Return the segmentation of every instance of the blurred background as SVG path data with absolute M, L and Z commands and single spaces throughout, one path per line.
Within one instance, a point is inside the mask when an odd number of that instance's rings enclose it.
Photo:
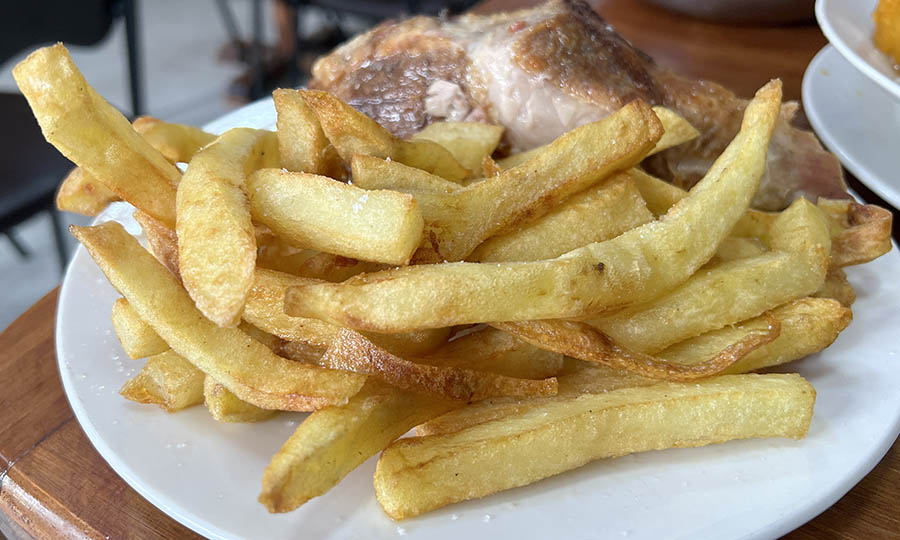
M 4 165 L 0 193 L 0 331 L 62 280 L 63 262 L 76 247 L 65 229 L 69 223 L 88 224 L 92 218 L 51 210 L 55 187 L 71 165 L 44 141 L 17 88 L 10 70 L 33 49 L 59 41 L 66 43 L 76 63 L 94 89 L 130 118 L 143 113 L 169 121 L 201 126 L 231 110 L 269 94 L 273 88 L 302 85 L 315 58 L 351 36 L 387 18 L 413 13 L 458 13 L 476 3 L 472 0 L 193 0 L 40 0 L 0 3 L 0 63 L 0 113 L 6 125 L 0 132 L 0 151 Z

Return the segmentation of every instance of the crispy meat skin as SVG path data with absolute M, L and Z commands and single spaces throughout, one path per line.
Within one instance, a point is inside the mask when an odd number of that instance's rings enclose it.
M 315 63 L 311 87 L 330 91 L 378 121 L 396 135 L 405 137 L 450 114 L 433 105 L 452 101 L 426 98 L 435 81 L 445 81 L 457 86 L 468 105 L 468 119 L 498 123 L 507 127 L 505 141 L 509 150 L 525 150 L 547 143 L 574 127 L 603 118 L 635 98 L 675 109 L 696 127 L 702 135 L 694 141 L 666 151 L 644 163 L 649 170 L 685 188 L 696 183 L 737 132 L 746 101 L 714 82 L 689 80 L 659 66 L 620 35 L 581 0 L 551 0 L 536 8 L 486 16 L 466 15 L 453 19 L 419 17 L 383 24 L 341 46 Z M 838 198 L 847 196 L 839 161 L 820 146 L 812 133 L 791 127 L 790 120 L 797 107 L 786 103 L 770 147 L 767 172 L 753 206 L 774 211 L 784 208 L 797 196 Z M 456 99 L 454 117 L 458 117 L 460 102 Z

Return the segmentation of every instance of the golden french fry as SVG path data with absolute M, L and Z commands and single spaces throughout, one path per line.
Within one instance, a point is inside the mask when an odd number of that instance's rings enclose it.
M 138 375 L 127 381 L 120 391 L 121 395 L 127 399 L 141 403 L 158 405 L 168 412 L 175 412 L 203 402 L 203 389 L 204 373 L 173 351 L 169 350 L 148 358 Z
M 481 171 L 485 158 L 489 158 L 497 147 L 504 132 L 503 126 L 474 122 L 434 122 L 411 137 L 411 141 L 427 140 L 437 143 L 448 150 L 461 165 L 471 171 Z
M 427 172 L 395 161 L 390 161 L 369 155 L 358 154 L 353 156 L 351 163 L 352 179 L 353 184 L 368 190 L 386 189 L 414 194 L 426 192 L 431 193 L 450 193 L 464 189 L 461 185 L 444 179 L 439 176 Z
M 406 264 L 422 239 L 423 219 L 415 199 L 409 195 L 386 190 L 368 191 L 324 177 L 303 173 L 286 172 L 278 169 L 262 169 L 253 174 L 249 179 L 250 206 L 254 219 L 266 225 L 287 241 L 297 246 L 354 258 L 391 264 Z
M 448 366 L 440 366 L 416 363 L 391 354 L 373 343 L 357 332 L 345 328 L 340 330 L 320 360 L 320 365 L 333 369 L 371 375 L 403 390 L 423 392 L 435 397 L 461 401 L 474 401 L 494 396 L 531 396 L 554 395 L 557 390 L 556 378 L 537 380 L 509 377 L 488 372 Z
M 777 338 L 780 332 L 780 322 L 771 315 L 767 315 L 768 325 L 759 331 L 749 333 L 712 354 L 701 362 L 688 364 L 668 361 L 665 357 L 655 356 L 625 348 L 612 341 L 605 335 L 587 323 L 561 320 L 545 321 L 494 323 L 495 327 L 510 333 L 536 346 L 588 362 L 594 362 L 649 378 L 676 381 L 689 381 L 708 377 L 720 373 L 753 351 Z
M 428 244 L 416 254 L 416 262 L 458 261 L 465 258 L 484 240 L 496 234 L 511 231 L 548 213 L 560 202 L 619 171 L 627 169 L 638 162 L 661 134 L 661 126 L 646 104 L 636 100 L 606 119 L 579 127 L 563 135 L 547 146 L 530 162 L 452 193 L 416 193 L 426 224 L 425 238 Z
M 617 344 L 631 350 L 652 354 L 672 344 L 702 333 L 750 318 L 794 299 L 810 295 L 821 288 L 825 280 L 830 254 L 830 238 L 827 227 L 819 209 L 804 199 L 798 199 L 774 221 L 768 234 L 771 250 L 755 257 L 744 258 L 722 263 L 705 271 L 698 272 L 684 283 L 650 302 L 632 305 L 608 317 L 592 320 L 590 324 L 605 334 Z
M 628 171 L 615 176 L 600 186 L 592 187 L 566 200 L 549 213 L 513 232 L 489 238 L 475 249 L 466 260 L 481 262 L 533 261 L 553 258 L 591 243 L 609 240 L 630 229 L 650 222 L 653 218 L 630 178 Z
M 289 341 L 302 343 L 311 347 L 320 356 L 338 334 L 340 328 L 317 319 L 287 316 L 283 309 L 283 299 L 287 289 L 307 280 L 299 277 L 262 268 L 257 268 L 254 277 L 254 281 L 246 303 L 243 315 L 244 320 L 264 331 Z M 436 329 L 402 334 L 371 334 L 366 336 L 378 345 L 397 355 L 406 356 L 417 356 L 432 352 L 444 344 L 449 334 L 449 329 Z
M 373 120 L 339 100 L 334 96 L 325 92 L 308 90 L 298 91 L 309 107 L 314 111 L 325 134 L 345 163 L 349 163 L 354 155 L 362 154 L 395 160 L 410 166 L 422 169 L 452 181 L 460 181 L 469 175 L 470 171 L 461 165 L 450 152 L 438 144 L 428 140 L 404 141 L 393 136 Z
M 166 226 L 141 210 L 136 210 L 133 215 L 134 219 L 139 223 L 147 239 L 151 253 L 181 282 L 181 277 L 178 256 L 178 245 L 175 230 Z
M 38 49 L 13 69 L 13 74 L 20 89 L 27 99 L 48 141 L 67 157 L 121 198 L 169 226 L 175 226 L 175 188 L 181 176 L 180 172 L 134 130 L 130 122 L 91 88 L 77 68 L 63 44 Z
M 259 408 L 241 400 L 227 389 L 208 376 L 204 376 L 203 391 L 203 399 L 212 417 L 220 422 L 233 423 L 250 423 L 264 420 L 274 415 L 276 411 Z
M 176 205 L 178 256 L 180 273 L 185 287 L 200 311 L 219 326 L 236 326 L 239 321 L 245 300 L 252 282 L 257 250 L 255 231 L 251 221 L 246 182 L 247 175 L 257 168 L 277 163 L 278 157 L 275 133 L 245 128 L 235 128 L 227 132 L 197 154 L 191 161 L 178 187 Z
M 739 374 L 793 361 L 821 351 L 828 347 L 849 324 L 852 318 L 852 312 L 834 300 L 818 298 L 803 298 L 778 307 L 770 313 L 780 322 L 781 332 L 775 340 L 758 348 L 725 369 L 724 374 Z M 491 398 L 452 411 L 418 426 L 415 432 L 421 436 L 454 432 L 484 422 L 527 411 L 547 400 L 567 399 L 586 393 L 596 394 L 624 388 L 659 384 L 657 380 L 595 364 L 584 363 L 573 372 L 558 376 L 559 391 L 556 397 L 527 399 L 511 398 Z M 701 362 L 744 337 L 750 332 L 764 331 L 770 323 L 766 317 L 757 317 L 731 326 L 709 332 L 674 345 L 660 352 L 659 356 L 671 362 L 689 365 Z
M 88 174 L 81 167 L 74 167 L 62 182 L 56 195 L 56 206 L 60 210 L 91 216 L 97 215 L 110 203 L 120 200 L 118 196 L 103 184 Z
M 135 129 L 149 144 L 155 148 L 171 163 L 187 162 L 201 149 L 216 139 L 216 135 L 204 131 L 195 127 L 181 124 L 165 122 L 153 117 L 143 116 L 135 119 L 133 125 Z
M 337 178 L 346 176 L 346 169 L 335 149 L 328 140 L 315 113 L 308 107 L 298 91 L 286 89 L 276 89 L 272 95 L 277 115 L 277 125 L 278 143 L 283 166 L 293 171 L 315 174 Z
M 686 199 L 673 207 L 664 219 L 638 227 L 608 241 L 590 244 L 552 260 L 526 263 L 459 263 L 413 266 L 357 276 L 339 284 L 312 284 L 290 289 L 284 302 L 288 314 L 314 317 L 351 328 L 388 333 L 480 322 L 584 317 L 652 299 L 686 280 L 713 256 L 719 244 L 746 211 L 764 170 L 767 146 L 779 111 L 781 92 L 779 81 L 773 81 L 760 90 L 746 109 L 741 131 Z
M 652 155 L 695 138 L 699 135 L 698 131 L 682 117 L 670 109 L 655 105 L 652 109 L 663 126 L 663 133 L 653 148 L 649 151 L 648 155 Z M 543 147 L 537 148 L 515 154 L 501 160 L 497 163 L 501 169 L 508 169 L 523 164 L 537 155 Z
M 818 204 L 832 223 L 833 230 L 832 266 L 841 267 L 866 263 L 892 250 L 891 232 L 893 216 L 889 210 L 873 205 L 863 205 L 851 200 L 837 200 L 819 199 Z
M 387 448 L 379 459 L 375 475 L 376 496 L 386 513 L 394 519 L 405 519 L 451 503 L 485 496 L 503 490 L 532 483 L 602 458 L 616 457 L 638 452 L 676 447 L 694 447 L 746 438 L 783 437 L 798 439 L 806 436 L 812 415 L 816 391 L 799 375 L 768 375 L 727 375 L 693 384 L 665 383 L 647 387 L 621 389 L 597 395 L 586 395 L 562 401 L 549 401 L 536 410 L 477 425 L 459 432 L 436 436 L 401 439 Z
M 814 297 L 835 299 L 845 306 L 848 307 L 852 306 L 856 298 L 856 294 L 845 273 L 842 268 L 836 267 L 829 267 L 824 283 L 820 289 L 813 295 Z
M 113 305 L 111 317 L 114 329 L 123 349 L 130 358 L 137 359 L 157 355 L 170 349 L 169 345 L 146 323 L 138 315 L 125 298 L 119 298 Z
M 305 261 L 293 273 L 301 277 L 332 282 L 340 282 L 361 273 L 379 271 L 385 269 L 387 265 L 380 263 L 360 260 L 327 253 L 318 253 Z
M 292 361 L 279 357 L 238 329 L 218 327 L 203 316 L 178 281 L 117 223 L 108 222 L 94 227 L 69 227 L 73 234 L 83 244 L 112 284 L 128 301 L 141 318 L 146 322 L 180 355 L 242 399 L 262 408 L 305 411 L 336 403 L 345 403 L 364 383 L 364 376 L 326 370 Z
M 461 403 L 398 389 L 370 378 L 362 390 L 345 405 L 323 408 L 307 418 L 273 458 L 263 475 L 263 488 L 259 500 L 272 512 L 286 512 L 296 508 L 311 498 L 325 493 L 352 470 L 416 425 L 461 405 Z M 561 366 L 561 357 L 540 350 L 493 329 L 485 329 L 457 339 L 423 361 L 447 367 L 480 368 L 515 377 L 543 377 L 555 375 Z

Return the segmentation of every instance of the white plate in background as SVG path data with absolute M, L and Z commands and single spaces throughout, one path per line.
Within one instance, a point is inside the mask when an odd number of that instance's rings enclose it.
M 470 538 L 662 539 L 666 538 L 773 539 L 803 524 L 837 501 L 879 461 L 900 432 L 900 346 L 896 334 L 900 324 L 900 256 L 897 249 L 867 266 L 847 269 L 858 294 L 853 322 L 829 350 L 786 367 L 807 377 L 818 391 L 818 401 L 808 438 L 800 441 L 777 439 L 738 441 L 701 448 L 649 452 L 598 462 L 532 485 L 451 506 L 397 524 L 385 516 L 375 500 L 372 483 L 375 459 L 370 459 L 328 493 L 287 514 L 271 515 L 256 501 L 264 467 L 304 415 L 287 413 L 257 424 L 217 424 L 202 406 L 169 415 L 155 407 L 131 403 L 116 392 L 142 365 L 123 354 L 110 322 L 111 305 L 118 296 L 83 248 L 79 247 L 63 281 L 57 312 L 56 343 L 61 379 L 74 413 L 88 437 L 110 466 L 130 485 L 169 516 L 210 538 L 421 538 L 431 540 Z M 271 126 L 271 106 L 255 104 L 213 124 L 217 132 L 236 125 Z M 127 204 L 112 205 L 99 219 L 124 221 L 137 233 Z
M 857 71 L 830 45 L 822 49 L 811 62 L 803 78 L 802 95 L 804 110 L 813 128 L 829 150 L 836 154 L 844 166 L 862 182 L 895 208 L 900 208 L 900 102 L 893 99 L 887 92 Z
M 900 74 L 893 68 L 893 60 L 875 46 L 873 39 L 874 28 L 873 13 L 879 0 L 818 0 L 816 4 L 816 14 L 818 22 L 829 42 L 858 70 L 893 96 L 896 101 L 900 102 Z

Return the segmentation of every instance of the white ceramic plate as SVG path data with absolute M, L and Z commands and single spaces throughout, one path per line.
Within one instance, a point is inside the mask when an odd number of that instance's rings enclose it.
M 61 380 L 76 417 L 98 451 L 127 483 L 167 514 L 201 534 L 214 538 L 393 538 L 404 536 L 434 540 L 468 538 L 718 538 L 775 538 L 806 522 L 839 499 L 879 461 L 900 432 L 900 358 L 896 332 L 900 325 L 900 255 L 896 249 L 874 263 L 847 271 L 858 292 L 854 321 L 828 351 L 789 366 L 810 379 L 819 394 L 809 438 L 799 441 L 773 439 L 740 441 L 702 448 L 652 452 L 604 461 L 528 486 L 479 500 L 457 504 L 398 524 L 386 518 L 375 500 L 371 483 L 375 460 L 370 459 L 329 492 L 289 514 L 270 515 L 256 501 L 262 473 L 271 456 L 303 418 L 303 414 L 283 414 L 260 424 L 239 425 L 215 423 L 202 406 L 174 414 L 124 400 L 116 392 L 141 364 L 127 358 L 117 342 L 109 317 L 116 294 L 81 246 L 66 273 L 59 300 L 56 339 Z M 234 125 L 271 126 L 271 102 L 254 105 L 209 126 L 217 132 Z M 130 218 L 131 207 L 120 203 L 113 206 L 98 219 L 123 221 L 135 235 L 140 232 Z
M 802 95 L 804 109 L 812 126 L 827 147 L 838 156 L 844 166 L 872 190 L 896 208 L 900 208 L 900 153 L 896 150 L 900 137 L 900 101 L 895 101 L 882 89 L 852 67 L 830 44 L 819 52 L 808 67 L 803 80 Z
M 874 23 L 872 15 L 879 0 L 818 0 L 816 4 L 816 14 L 819 24 L 830 43 L 858 70 L 892 95 L 896 100 L 900 101 L 900 73 L 894 69 L 892 59 L 876 47 L 873 41 Z

